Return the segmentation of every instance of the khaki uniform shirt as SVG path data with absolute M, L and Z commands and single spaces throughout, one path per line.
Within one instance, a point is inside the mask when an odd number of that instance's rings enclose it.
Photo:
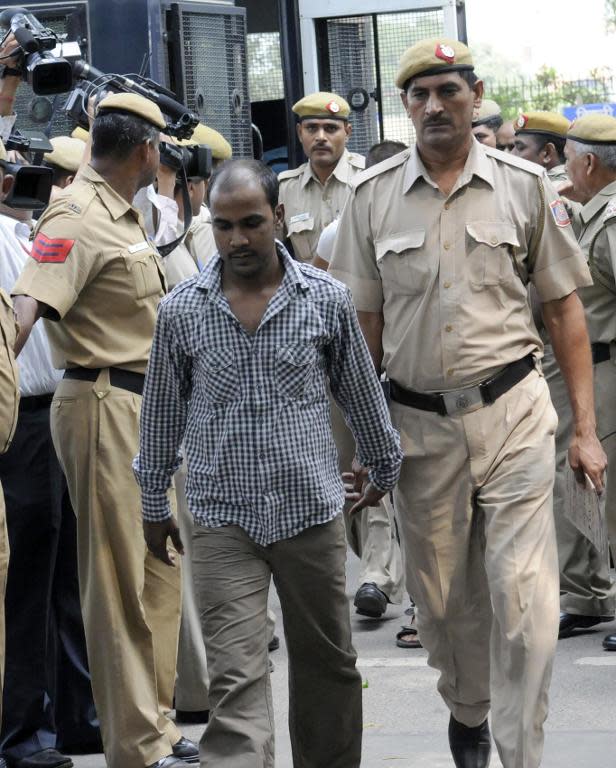
M 0 453 L 4 453 L 8 448 L 13 437 L 17 423 L 19 398 L 19 384 L 18 369 L 13 351 L 17 333 L 17 325 L 10 298 L 4 290 L 0 289 Z M 2 491 L 0 487 L 0 496 Z
M 316 255 L 318 240 L 323 229 L 340 215 L 349 194 L 349 183 L 365 167 L 365 157 L 345 150 L 334 170 L 323 186 L 317 178 L 308 162 L 293 170 L 279 173 L 280 186 L 279 201 L 285 205 L 285 236 L 290 238 L 296 258 L 301 261 L 308 262 L 312 261 Z
M 529 353 L 541 353 L 542 345 L 531 316 L 526 284 L 532 279 L 542 302 L 563 297 L 592 281 L 563 206 L 541 167 L 473 142 L 466 164 L 449 197 L 445 197 L 428 175 L 415 146 L 360 175 L 341 218 L 330 269 L 333 275 L 350 286 L 357 310 L 384 314 L 384 366 L 389 377 L 404 387 L 426 392 L 449 390 L 475 384 Z
M 548 177 L 553 184 L 557 184 L 563 182 L 568 182 L 569 178 L 566 171 L 566 166 L 563 164 L 554 167 L 546 171 Z
M 202 269 L 205 265 L 217 252 L 217 248 L 214 238 L 210 212 L 204 204 L 198 216 L 194 217 L 184 242 L 194 261 L 198 268 Z
M 163 267 L 156 250 L 148 239 L 141 214 L 107 184 L 89 165 L 68 188 L 47 208 L 37 225 L 31 257 L 13 289 L 13 294 L 26 294 L 50 306 L 45 318 L 54 366 L 61 369 L 74 367 L 99 368 L 114 366 L 141 373 L 145 372 L 152 340 L 158 303 L 166 291 Z
M 184 242 L 182 242 L 169 254 L 163 260 L 169 290 L 173 289 L 177 284 L 188 278 L 198 274 L 199 270 L 192 255 Z
M 581 209 L 580 214 L 581 229 L 579 239 L 580 245 L 587 257 L 594 282 L 592 286 L 580 289 L 579 294 L 585 308 L 588 328 L 591 343 L 610 343 L 616 340 L 616 180 L 606 186 Z

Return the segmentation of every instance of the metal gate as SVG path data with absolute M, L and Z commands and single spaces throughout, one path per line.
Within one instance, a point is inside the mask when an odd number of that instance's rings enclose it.
M 373 144 L 383 139 L 393 139 L 409 143 L 415 139 L 412 124 L 405 115 L 394 80 L 399 60 L 405 49 L 424 38 L 442 35 L 457 38 L 456 3 L 452 0 L 443 3 L 406 0 L 402 3 L 389 0 L 379 3 L 379 8 L 369 8 L 370 3 L 353 2 L 354 9 L 373 11 L 351 15 L 319 16 L 319 0 L 312 0 L 311 8 L 300 11 L 304 59 L 304 85 L 306 93 L 319 89 L 332 91 L 345 97 L 352 106 L 351 122 L 353 131 L 349 144 L 350 149 L 365 154 Z M 346 1 L 335 3 L 336 13 L 343 12 Z M 334 4 L 325 2 L 325 7 L 331 11 Z M 403 6 L 405 10 L 397 10 L 396 5 Z
M 161 67 L 164 81 L 190 109 L 194 110 L 205 123 L 220 132 L 232 145 L 234 157 L 252 157 L 251 113 L 248 91 L 246 13 L 244 8 L 230 6 L 186 2 L 182 3 L 162 3 L 162 23 L 167 45 Z

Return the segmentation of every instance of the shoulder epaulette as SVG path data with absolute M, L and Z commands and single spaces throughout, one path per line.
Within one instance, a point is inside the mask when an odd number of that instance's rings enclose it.
M 536 176 L 542 177 L 545 172 L 543 168 L 537 164 L 503 151 L 484 145 L 483 144 L 483 149 L 487 155 L 495 159 L 500 162 L 513 166 L 531 173 Z
M 608 221 L 616 220 L 616 197 L 612 197 L 608 202 L 605 209 L 601 220 L 605 223 Z
M 379 175 L 397 167 L 407 161 L 411 151 L 409 148 L 369 168 L 364 170 L 355 176 L 351 182 L 351 187 L 355 189 L 365 182 Z
M 279 182 L 302 175 L 306 167 L 306 162 L 297 168 L 290 170 L 283 171 L 278 174 L 278 178 Z
M 365 157 L 361 154 L 350 152 L 348 161 L 350 165 L 356 168 L 363 169 L 365 168 Z

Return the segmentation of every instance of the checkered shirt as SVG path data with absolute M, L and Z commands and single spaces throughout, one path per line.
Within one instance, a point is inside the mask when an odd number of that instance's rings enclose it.
M 294 536 L 306 528 L 327 522 L 340 513 L 345 498 L 331 429 L 328 384 L 356 438 L 358 460 L 370 469 L 370 479 L 381 491 L 391 490 L 398 478 L 402 457 L 398 434 L 392 426 L 383 393 L 362 335 L 348 288 L 320 270 L 293 261 L 281 244 L 277 244 L 286 272 L 254 335 L 245 331 L 234 315 L 221 289 L 221 259 L 217 255 L 199 275 L 180 284 L 160 305 L 142 404 L 140 450 L 133 467 L 141 489 L 145 521 L 163 521 L 172 515 L 166 493 L 181 462 L 180 447 L 183 443 L 188 470 L 186 496 L 196 524 L 211 527 L 238 525 L 260 546 Z

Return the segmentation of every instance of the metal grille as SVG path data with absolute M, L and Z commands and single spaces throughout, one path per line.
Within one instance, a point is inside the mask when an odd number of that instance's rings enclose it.
M 252 156 L 251 119 L 247 73 L 245 16 L 239 14 L 186 12 L 182 14 L 182 27 L 184 39 L 185 93 L 187 105 L 198 113 L 205 123 L 217 130 L 232 144 L 234 156 L 243 157 Z
M 327 55 L 329 67 L 326 89 L 345 97 L 349 102 L 354 101 L 348 93 L 355 88 L 361 88 L 370 95 L 374 95 L 376 90 L 376 74 L 372 16 L 362 16 L 327 20 Z M 366 109 L 351 112 L 350 122 L 353 130 L 348 146 L 350 150 L 365 154 L 372 145 L 379 140 L 378 115 L 375 101 L 372 96 Z
M 248 34 L 248 69 L 250 98 L 252 102 L 284 99 L 284 88 L 280 48 L 280 35 L 277 31 L 272 33 L 258 33 Z
M 16 128 L 24 130 L 46 131 L 52 107 L 55 101 L 56 108 L 53 118 L 51 136 L 70 135 L 74 127 L 74 123 L 62 109 L 68 94 L 60 94 L 56 96 L 37 96 L 27 84 L 23 82 L 18 89 L 15 102 L 15 111 L 17 115 Z M 33 8 L 42 24 L 50 28 L 59 35 L 67 34 L 67 17 L 74 9 L 63 12 L 61 8 L 56 10 L 53 15 L 48 12 L 42 12 Z M 37 120 L 33 109 L 46 106 L 43 102 L 47 103 L 48 108 L 47 117 Z M 85 60 L 88 58 L 86 50 L 81 50 Z M 81 30 L 83 38 L 87 37 L 85 28 Z M 0 6 L 0 12 L 6 6 Z
M 412 124 L 406 115 L 400 100 L 399 90 L 395 86 L 395 76 L 400 58 L 407 48 L 425 38 L 437 37 L 445 32 L 444 14 L 442 10 L 437 10 L 384 14 L 377 15 L 379 65 L 381 76 L 381 106 L 383 114 L 383 138 L 401 141 L 407 144 L 414 142 L 415 134 Z

